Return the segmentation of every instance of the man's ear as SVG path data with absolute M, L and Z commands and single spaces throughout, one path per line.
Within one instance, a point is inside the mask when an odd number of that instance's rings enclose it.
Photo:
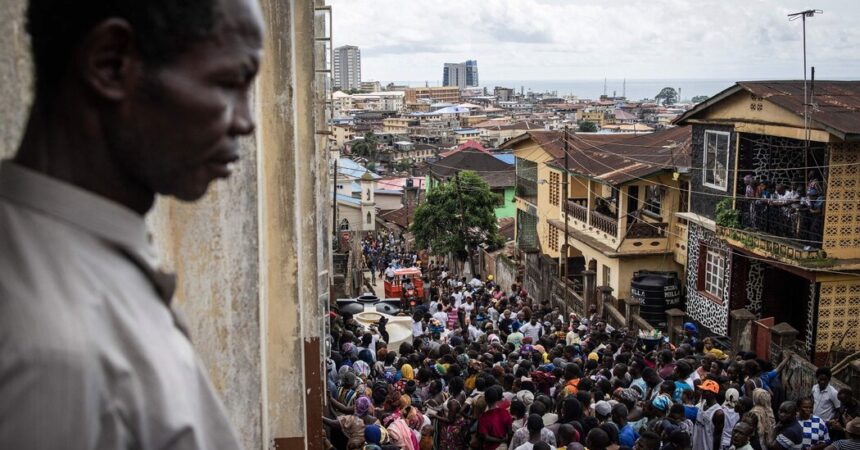
M 127 97 L 130 90 L 135 83 L 142 65 L 139 53 L 136 48 L 133 29 L 126 20 L 118 18 L 110 18 L 93 27 L 85 37 L 77 53 L 79 74 L 88 86 L 98 95 L 108 100 L 118 101 Z

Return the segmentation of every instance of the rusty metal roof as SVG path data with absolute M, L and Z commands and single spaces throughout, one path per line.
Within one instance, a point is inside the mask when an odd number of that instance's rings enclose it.
M 570 134 L 568 142 L 568 156 L 567 167 L 569 172 L 580 175 L 611 185 L 620 185 L 661 172 L 690 166 L 689 152 L 691 141 L 691 126 L 671 128 L 652 133 L 636 135 L 627 134 L 607 135 L 594 135 Z M 563 131 L 548 131 L 526 133 L 532 140 L 555 158 L 551 165 L 562 170 L 565 166 L 564 157 Z M 516 138 L 522 142 L 523 136 Z
M 860 140 L 860 81 L 818 81 L 807 83 L 814 95 L 812 102 L 814 107 L 810 109 L 810 120 L 813 127 L 820 127 L 844 140 Z M 678 118 L 675 123 L 680 124 L 723 99 L 743 89 L 755 95 L 763 98 L 803 118 L 803 80 L 784 80 L 782 81 L 741 81 L 688 111 Z

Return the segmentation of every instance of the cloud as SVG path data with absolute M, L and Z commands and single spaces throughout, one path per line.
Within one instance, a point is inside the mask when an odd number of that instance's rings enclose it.
M 683 77 L 740 79 L 757 77 L 798 78 L 802 60 L 800 21 L 789 22 L 786 14 L 807 8 L 807 0 L 622 0 L 607 2 L 593 2 L 578 0 L 328 0 L 333 8 L 335 45 L 350 44 L 361 46 L 363 78 L 383 80 L 439 80 L 443 63 L 477 59 L 481 80 L 530 80 L 568 78 L 582 79 Z M 860 47 L 860 29 L 853 22 L 860 12 L 860 3 L 855 0 L 823 0 L 816 5 L 826 12 L 807 21 L 807 42 L 810 65 L 816 65 L 818 73 L 842 77 L 859 75 L 860 57 L 853 49 Z

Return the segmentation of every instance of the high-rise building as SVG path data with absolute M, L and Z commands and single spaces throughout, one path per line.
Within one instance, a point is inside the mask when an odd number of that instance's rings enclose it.
M 456 86 L 463 90 L 466 86 L 466 65 L 463 63 L 445 63 L 443 70 L 443 86 Z
M 333 72 L 333 85 L 344 90 L 357 89 L 361 89 L 361 60 L 360 51 L 357 46 L 345 45 L 334 49 Z
M 466 68 L 466 85 L 472 87 L 478 87 L 479 85 L 478 71 L 477 60 L 469 60 L 465 62 Z
M 443 86 L 456 86 L 461 89 L 478 86 L 478 69 L 476 60 L 469 60 L 463 63 L 445 63 L 443 70 Z

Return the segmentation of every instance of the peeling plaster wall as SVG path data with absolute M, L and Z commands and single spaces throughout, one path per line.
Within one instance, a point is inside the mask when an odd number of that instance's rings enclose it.
M 15 152 L 22 134 L 27 112 L 31 101 L 31 85 L 32 77 L 29 53 L 29 40 L 25 31 L 24 11 L 26 4 L 26 0 L 3 0 L 0 4 L 0 70 L 0 128 L 0 158 L 11 157 Z
M 262 413 L 260 316 L 257 205 L 257 161 L 254 141 L 252 137 L 242 142 L 242 159 L 231 178 L 213 185 L 204 199 L 192 205 L 161 198 L 148 218 L 153 235 L 166 268 L 179 274 L 175 301 L 188 320 L 194 346 L 208 369 L 213 384 L 223 400 L 230 418 L 246 448 L 262 448 Z
M 319 91 L 325 80 L 314 79 L 314 26 L 314 0 L 260 0 L 267 26 L 266 50 L 253 101 L 258 123 L 257 133 L 241 142 L 242 158 L 230 180 L 213 183 L 204 199 L 192 205 L 160 198 L 147 219 L 165 268 L 179 273 L 176 303 L 188 320 L 194 344 L 246 448 L 321 448 L 319 419 L 322 405 L 321 340 L 330 278 L 329 221 L 328 189 L 326 139 L 315 134 L 315 127 L 325 123 L 320 105 L 314 104 L 325 97 Z M 23 16 L 26 0 L 3 0 L 0 4 L 0 150 L 0 157 L 12 156 L 19 142 L 30 101 L 31 70 Z

